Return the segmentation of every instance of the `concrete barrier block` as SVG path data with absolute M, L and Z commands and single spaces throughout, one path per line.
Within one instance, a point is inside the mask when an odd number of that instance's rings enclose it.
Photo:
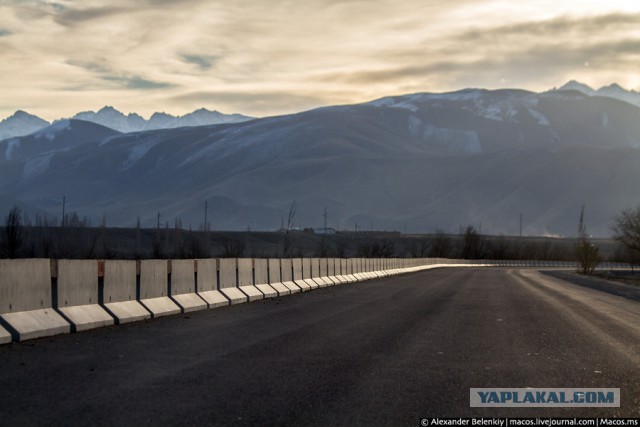
M 233 258 L 228 258 L 226 259 L 219 259 L 219 289 L 221 290 L 225 288 L 237 288 L 237 259 Z
M 341 284 L 342 282 L 337 276 L 336 271 L 337 267 L 339 271 L 339 263 L 336 267 L 336 262 L 337 264 L 338 260 L 334 258 L 328 258 L 327 261 L 327 276 L 330 281 L 335 285 Z
M 168 295 L 168 260 L 142 260 L 140 263 L 140 302 L 145 308 L 151 312 L 154 318 L 162 316 L 180 313 L 181 309 Z
M 280 259 L 281 267 L 281 283 L 290 290 L 291 293 L 295 293 L 302 292 L 302 287 L 294 282 L 293 267 L 293 259 Z M 310 290 L 306 287 L 305 285 L 305 290 Z
M 0 327 L 0 344 L 6 344 L 11 342 L 12 341 L 12 337 L 10 333 L 5 329 L 1 326 Z
M 268 263 L 268 259 L 253 259 L 254 278 L 255 286 L 264 296 L 264 298 L 273 298 L 278 296 L 278 292 L 271 286 L 269 284 Z
M 229 300 L 231 305 L 247 302 L 249 297 L 237 288 L 237 259 L 233 258 L 231 259 L 219 259 L 219 289 Z
M 51 283 L 51 265 L 49 259 L 0 259 L 0 304 L 0 313 L 11 313 L 52 308 Z
M 149 311 L 151 312 L 154 318 L 169 315 L 182 313 L 180 307 L 173 301 L 168 297 L 163 297 L 151 298 L 145 299 L 140 301 L 143 306 Z
M 81 331 L 114 324 L 115 320 L 106 310 L 98 305 L 98 262 L 94 260 L 58 260 L 58 310 L 72 323 L 72 331 Z
M 207 291 L 199 292 L 198 295 L 203 299 L 204 299 L 210 309 L 225 306 L 230 304 L 229 300 L 224 294 L 217 290 L 215 291 Z
M 240 286 L 242 287 L 237 288 L 247 296 L 249 302 L 253 302 L 254 301 L 264 299 L 264 295 L 257 287 L 253 286 Z
M 359 281 L 354 274 L 354 260 L 352 259 L 347 259 L 346 262 L 346 272 L 347 272 L 346 276 L 350 283 L 358 282 Z
M 320 271 L 320 258 L 309 258 L 310 271 L 310 275 L 312 280 L 320 287 L 326 287 L 330 285 L 323 280 L 323 276 Z
M 197 293 L 207 304 L 210 309 L 213 308 L 229 305 L 229 300 L 218 290 L 217 265 L 217 259 L 198 259 L 197 286 Z
M 326 286 L 330 286 L 334 285 L 334 283 L 329 277 L 328 258 L 321 258 L 318 260 L 319 272 L 319 276 L 325 284 Z
M 345 261 L 347 260 L 341 259 L 334 259 L 335 263 L 335 274 L 332 278 L 333 281 L 334 277 L 339 283 L 340 284 L 344 284 L 348 283 L 348 279 L 344 276 L 343 271 L 345 271 Z
M 237 288 L 220 288 L 220 292 L 224 294 L 229 301 L 231 305 L 233 305 L 247 302 L 248 298 L 244 293 Z
M 147 319 L 151 319 L 151 314 L 142 304 L 137 301 L 123 301 L 114 303 L 106 304 L 104 306 L 109 313 L 116 318 L 116 324 L 123 324 Z
M 20 259 L 18 260 L 0 260 L 0 317 L 6 324 L 6 329 L 12 336 L 12 340 L 19 341 L 71 332 L 71 326 L 63 317 L 52 308 L 51 279 L 51 261 L 47 259 Z
M 0 316 L 7 323 L 8 329 L 15 341 L 21 341 L 38 338 L 51 336 L 71 332 L 71 325 L 57 312 L 51 308 L 47 309 L 10 313 L 5 313 Z
M 192 312 L 207 309 L 207 303 L 196 294 L 195 265 L 195 260 L 171 260 L 171 298 L 176 302 L 183 312 Z
M 300 287 L 303 292 L 308 291 L 312 289 L 317 288 L 317 285 L 313 286 L 313 287 L 304 280 L 303 273 L 303 259 L 299 258 L 295 258 L 291 260 L 292 268 L 292 281 L 299 287 Z
M 262 299 L 264 298 L 264 294 L 254 285 L 253 259 L 241 258 L 243 259 L 238 259 L 238 288 L 247 295 L 249 302 Z
M 302 280 L 312 289 L 318 289 L 319 285 L 313 278 L 312 274 L 311 259 L 309 258 L 302 258 Z
M 282 284 L 281 273 L 281 259 L 268 259 L 268 268 L 269 284 L 278 294 L 278 296 L 291 295 L 291 290 L 287 287 Z
M 104 266 L 104 276 L 103 301 L 105 309 L 116 319 L 116 323 L 122 324 L 151 318 L 151 313 L 142 306 L 136 299 L 137 265 L 136 261 L 106 260 Z
M 181 309 L 182 313 L 204 310 L 208 308 L 207 302 L 200 297 L 200 296 L 195 293 L 191 293 L 189 294 L 183 294 L 175 295 L 171 297 L 174 301 Z
M 270 285 L 278 294 L 278 296 L 281 296 L 290 295 L 292 292 L 290 288 L 286 286 L 281 282 L 276 282 L 278 283 L 271 283 Z M 296 287 L 297 291 L 295 292 L 300 292 L 300 289 Z
M 72 331 L 80 331 L 92 329 L 105 326 L 113 325 L 115 322 L 114 318 L 103 308 L 96 304 L 89 305 L 85 305 L 59 308 L 60 312 L 72 323 Z
M 263 298 L 274 298 L 278 296 L 278 293 L 271 285 L 267 284 L 260 284 L 254 286 L 263 294 Z

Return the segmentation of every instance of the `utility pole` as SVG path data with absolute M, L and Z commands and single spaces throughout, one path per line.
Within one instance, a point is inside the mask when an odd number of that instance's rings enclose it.
M 521 212 L 520 215 L 520 219 L 519 224 L 520 222 L 519 229 L 519 235 L 521 239 L 522 237 L 522 226 L 523 216 Z
M 323 216 L 324 222 L 323 227 L 324 225 L 324 232 L 326 233 L 328 221 L 328 216 L 326 207 L 325 206 Z
M 63 195 L 62 214 L 62 227 L 64 228 L 66 224 L 65 218 L 66 212 L 65 214 L 66 206 L 66 195 Z
M 160 227 L 160 219 L 161 215 L 159 211 L 157 214 L 157 228 L 159 231 Z
M 208 207 L 208 202 L 209 201 L 205 200 L 204 221 L 204 231 L 208 231 L 207 221 Z

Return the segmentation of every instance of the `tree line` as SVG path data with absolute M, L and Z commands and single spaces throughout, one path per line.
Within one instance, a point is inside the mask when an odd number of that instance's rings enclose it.
M 584 222 L 584 208 L 581 212 L 578 239 L 525 238 L 483 235 L 470 225 L 454 235 L 438 231 L 431 235 L 405 235 L 386 233 L 339 232 L 333 235 L 317 235 L 311 230 L 295 231 L 289 226 L 278 232 L 249 232 L 199 231 L 185 230 L 178 218 L 171 227 L 168 222 L 153 228 L 141 228 L 139 220 L 134 228 L 108 228 L 104 219 L 99 226 L 92 226 L 89 220 L 73 212 L 60 221 L 37 217 L 33 223 L 15 206 L 5 217 L 0 236 L 0 256 L 6 258 L 128 259 L 171 258 L 176 259 L 226 257 L 276 258 L 281 257 L 333 257 L 337 258 L 360 257 L 374 258 L 407 257 L 421 258 L 425 257 L 470 259 L 578 261 L 588 274 L 603 257 L 601 248 L 589 239 Z M 640 206 L 622 212 L 616 219 L 614 234 L 618 244 L 614 250 L 608 249 L 608 261 L 637 263 L 640 259 Z

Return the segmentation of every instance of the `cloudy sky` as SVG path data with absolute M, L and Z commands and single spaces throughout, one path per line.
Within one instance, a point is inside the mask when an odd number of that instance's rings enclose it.
M 180 115 L 201 107 L 260 116 L 294 112 L 325 105 L 361 102 L 388 95 L 418 92 L 443 92 L 469 87 L 518 87 L 541 92 L 575 78 L 597 88 L 615 81 L 628 89 L 640 89 L 640 1 L 601 0 L 506 0 L 223 0 L 0 0 L 0 119 L 21 108 L 50 120 L 111 104 L 125 113 L 135 111 L 146 117 L 156 110 Z

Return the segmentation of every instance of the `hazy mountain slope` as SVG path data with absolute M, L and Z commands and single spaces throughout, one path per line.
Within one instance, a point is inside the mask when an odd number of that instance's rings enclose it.
M 182 116 L 174 116 L 164 113 L 155 113 L 147 120 L 135 113 L 125 115 L 119 111 L 110 106 L 106 106 L 97 112 L 89 111 L 76 114 L 73 118 L 80 120 L 88 121 L 105 126 L 123 133 L 134 132 L 146 130 L 165 129 L 187 126 L 197 126 L 228 123 L 235 123 L 250 120 L 253 118 L 237 114 L 225 114 L 215 111 L 210 111 L 203 108 Z
M 31 114 L 18 110 L 12 116 L 8 117 L 0 122 L 0 140 L 19 136 L 24 136 L 39 130 L 49 125 L 49 122 Z
M 13 145 L 34 147 L 28 156 L 6 156 L 9 142 L 0 142 L 0 153 L 5 153 L 0 176 L 0 192 L 51 212 L 59 212 L 63 193 L 67 198 L 67 208 L 92 217 L 97 224 L 104 214 L 109 225 L 134 225 L 138 215 L 147 227 L 156 224 L 158 211 L 164 223 L 180 216 L 184 225 L 197 228 L 203 221 L 205 199 L 209 201 L 209 218 L 214 228 L 237 229 L 278 229 L 292 202 L 297 199 L 296 223 L 302 227 L 321 225 L 325 206 L 329 213 L 329 225 L 348 228 L 420 231 L 457 231 L 461 225 L 473 224 L 484 232 L 517 234 L 520 212 L 524 217 L 525 233 L 574 235 L 581 204 L 587 204 L 587 227 L 595 235 L 609 235 L 612 217 L 621 209 L 638 203 L 637 186 L 640 181 L 640 109 L 627 103 L 604 97 L 590 97 L 575 91 L 560 91 L 541 94 L 512 90 L 495 91 L 467 90 L 450 94 L 420 94 L 385 98 L 365 104 L 324 108 L 293 115 L 261 119 L 242 123 L 148 131 L 128 134 L 107 133 L 94 137 L 80 137 L 81 122 L 74 122 L 54 151 L 41 136 L 15 139 Z M 42 146 L 27 143 L 27 138 L 36 138 Z
M 587 85 L 573 80 L 556 90 L 573 90 L 578 91 L 590 96 L 599 96 L 613 98 L 638 106 L 640 106 L 640 93 L 633 90 L 627 90 L 615 83 L 595 90 Z

